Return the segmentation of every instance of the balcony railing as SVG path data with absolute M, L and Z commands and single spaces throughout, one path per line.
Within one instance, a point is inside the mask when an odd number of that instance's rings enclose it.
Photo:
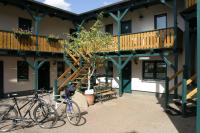
M 125 51 L 142 50 L 153 49 L 172 48 L 174 45 L 174 29 L 172 28 L 166 28 L 168 29 L 163 29 L 144 32 L 138 33 L 129 34 L 125 34 L 120 36 L 120 51 Z M 32 35 L 28 37 L 22 38 L 17 37 L 15 33 L 11 32 L 4 31 L 0 31 L 0 49 L 10 50 L 27 51 L 36 51 L 36 36 Z M 48 41 L 47 37 L 45 36 L 39 36 L 38 43 L 39 41 L 38 50 L 40 52 L 44 52 L 61 53 L 63 50 L 61 43 L 62 41 L 61 39 L 56 41 Z M 118 40 L 117 36 L 114 36 L 113 39 L 114 42 L 113 45 L 109 45 L 101 50 L 99 51 L 104 52 L 114 52 L 118 51 Z
M 189 8 L 195 5 L 197 0 L 185 0 L 185 4 L 186 8 Z
M 174 29 L 172 28 L 166 28 L 168 29 L 163 29 L 151 31 L 144 32 L 138 33 L 129 34 L 123 35 L 120 36 L 120 51 L 126 51 L 141 50 L 154 49 L 171 48 L 174 46 Z M 114 41 L 113 45 L 109 45 L 109 46 L 101 50 L 103 52 L 111 52 L 118 51 L 118 39 L 115 35 L 113 39 Z
M 20 37 L 15 34 L 16 33 L 5 31 L 0 31 L 0 49 L 11 50 L 28 51 L 36 51 L 36 36 L 34 35 L 26 36 L 22 36 Z M 41 52 L 49 52 L 58 53 L 62 52 L 62 48 L 61 43 L 62 40 L 59 40 L 49 41 L 46 36 L 39 36 L 38 41 L 38 51 Z

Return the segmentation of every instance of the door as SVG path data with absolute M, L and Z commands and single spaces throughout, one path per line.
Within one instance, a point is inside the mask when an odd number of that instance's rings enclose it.
M 42 89 L 42 88 L 46 90 L 49 90 L 50 88 L 50 66 L 49 62 L 45 62 L 39 69 L 38 74 L 38 89 Z
M 2 99 L 4 92 L 4 79 L 3 76 L 4 78 L 3 71 L 3 61 L 0 61 L 0 96 Z
M 131 87 L 131 76 L 132 78 L 131 73 L 132 73 L 131 66 L 131 61 L 129 61 L 129 63 L 123 68 L 122 73 L 122 93 L 131 93 L 132 92 Z

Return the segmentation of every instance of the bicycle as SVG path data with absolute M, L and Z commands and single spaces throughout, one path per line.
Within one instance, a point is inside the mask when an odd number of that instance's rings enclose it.
M 60 119 L 65 119 L 67 116 L 67 120 L 68 120 L 70 124 L 77 126 L 79 123 L 81 119 L 81 114 L 80 109 L 78 105 L 75 101 L 73 101 L 71 97 L 74 95 L 75 91 L 76 90 L 68 90 L 70 91 L 65 91 L 65 95 L 53 95 L 53 98 L 51 98 L 51 93 L 53 92 L 48 92 L 47 94 L 49 97 L 49 103 L 51 103 L 55 108 L 58 113 L 58 115 Z M 54 99 L 54 97 L 57 97 L 57 100 Z
M 17 98 L 16 99 L 17 94 L 11 94 L 12 98 L 14 104 L 12 105 L 8 104 L 4 104 L 0 105 L 0 131 L 5 132 L 9 131 L 15 127 L 19 125 L 20 125 L 23 127 L 27 127 L 32 122 L 34 122 L 43 128 L 51 128 L 56 124 L 58 116 L 56 111 L 53 107 L 48 104 L 40 97 L 39 96 L 37 92 L 35 92 L 33 96 L 28 99 L 27 102 L 20 107 L 19 106 Z M 28 109 L 26 109 L 25 113 L 23 116 L 21 110 L 25 108 L 26 107 L 28 107 Z M 35 106 L 34 110 L 33 111 L 33 117 L 35 118 L 32 118 L 31 113 L 31 111 L 34 106 Z M 28 113 L 30 118 L 27 118 Z

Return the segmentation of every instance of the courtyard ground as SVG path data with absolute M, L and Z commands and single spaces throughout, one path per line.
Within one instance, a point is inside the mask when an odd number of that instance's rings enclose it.
M 89 107 L 87 111 L 83 116 L 81 120 L 80 126 L 75 126 L 71 125 L 66 121 L 65 125 L 62 121 L 59 121 L 55 128 L 51 129 L 42 129 L 37 125 L 31 128 L 19 129 L 12 131 L 14 133 L 195 133 L 195 117 L 184 118 L 180 116 L 171 116 L 166 114 L 163 109 L 160 103 L 161 100 L 155 94 L 149 93 L 133 92 L 133 94 L 126 94 L 122 97 L 101 103 L 97 103 L 94 105 Z

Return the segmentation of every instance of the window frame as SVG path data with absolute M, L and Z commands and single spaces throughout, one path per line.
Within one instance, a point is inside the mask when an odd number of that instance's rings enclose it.
M 167 76 L 167 65 L 164 61 L 160 60 L 152 60 L 150 61 L 143 61 L 142 66 L 142 79 L 145 80 L 155 80 L 160 81 L 165 80 L 166 76 Z M 153 63 L 154 68 L 153 69 L 153 77 L 152 78 L 148 77 L 145 77 L 145 64 L 148 63 Z M 164 63 L 166 67 L 165 72 L 164 70 L 165 77 L 163 78 L 161 78 L 157 77 L 158 72 L 157 71 L 157 64 L 159 63 Z
M 157 25 L 157 19 L 158 17 L 162 17 L 165 16 L 166 18 L 166 27 L 167 29 L 168 22 L 167 13 L 164 13 L 160 14 L 154 15 L 154 29 L 158 30 Z M 163 29 L 162 27 L 161 29 Z
M 25 61 L 17 61 L 17 80 L 18 82 L 25 81 L 29 81 L 29 66 L 27 62 Z M 26 74 L 24 75 L 20 73 L 22 71 L 26 71 Z M 27 65 L 23 67 L 20 65 L 23 65 L 19 63 L 24 63 Z M 26 69 L 28 70 L 25 70 Z M 22 75 L 24 76 L 21 76 Z M 25 78 L 22 78 L 23 77 Z

